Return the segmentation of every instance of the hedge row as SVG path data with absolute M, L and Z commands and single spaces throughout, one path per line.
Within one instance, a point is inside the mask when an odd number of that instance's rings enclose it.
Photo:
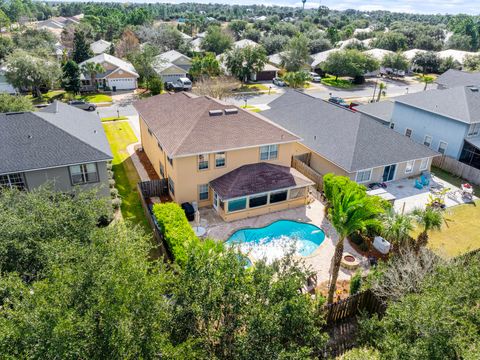
M 195 234 L 188 221 L 182 208 L 178 204 L 171 202 L 169 203 L 154 204 L 153 209 L 153 213 L 164 235 L 165 240 L 176 262 L 180 264 L 185 263 L 187 256 L 186 249 L 189 243 L 194 242 L 199 242 L 198 238 Z

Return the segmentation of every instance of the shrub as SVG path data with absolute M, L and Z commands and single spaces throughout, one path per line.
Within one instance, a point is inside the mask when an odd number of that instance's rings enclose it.
M 119 193 L 118 189 L 114 188 L 111 188 L 110 191 L 110 195 L 113 197 L 111 198 L 115 198 L 118 197 Z
M 115 210 L 119 209 L 122 203 L 122 200 L 121 199 L 117 197 L 117 198 L 112 199 L 112 205 Z
M 153 212 L 162 231 L 166 242 L 176 262 L 183 265 L 187 259 L 187 254 L 186 249 L 189 244 L 193 242 L 198 242 L 198 238 L 195 236 L 194 232 L 189 223 L 182 208 L 177 203 L 164 203 L 160 204 L 155 204 L 153 208 Z
M 113 188 L 115 185 L 115 180 L 113 179 L 109 179 L 109 184 L 110 188 Z
M 108 174 L 108 175 L 110 179 L 113 178 L 114 174 L 115 173 L 111 170 L 107 170 Z
M 350 281 L 350 295 L 353 295 L 359 292 L 361 287 L 362 281 L 362 277 L 360 272 L 358 270 L 352 277 Z

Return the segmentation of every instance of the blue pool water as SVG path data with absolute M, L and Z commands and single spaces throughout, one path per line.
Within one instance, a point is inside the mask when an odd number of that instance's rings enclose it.
M 309 255 L 324 241 L 325 235 L 323 230 L 314 225 L 300 222 L 285 220 L 279 220 L 263 228 L 244 229 L 236 231 L 225 243 L 230 246 L 238 246 L 241 252 L 257 260 L 265 258 L 269 262 L 282 257 L 293 248 L 294 252 L 298 255 L 305 256 Z

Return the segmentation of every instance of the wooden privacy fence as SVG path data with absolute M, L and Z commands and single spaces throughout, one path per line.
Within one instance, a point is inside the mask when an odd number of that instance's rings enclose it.
M 155 219 L 149 202 L 151 197 L 159 197 L 168 195 L 168 190 L 166 180 L 153 180 L 149 181 L 142 181 L 137 184 L 137 189 L 139 193 L 143 209 L 148 222 L 152 230 L 154 240 L 159 247 L 159 255 L 163 257 L 165 261 L 171 261 L 173 258 L 164 238 L 163 233 Z
M 386 308 L 384 303 L 377 298 L 374 293 L 369 290 L 366 290 L 332 304 L 325 306 L 326 314 L 326 325 L 327 327 L 343 320 L 358 316 L 360 313 L 365 312 L 369 314 L 376 314 L 383 315 Z
M 292 157 L 292 167 L 297 170 L 311 180 L 315 182 L 317 190 L 321 191 L 323 187 L 323 175 L 318 172 L 309 166 L 307 161 L 309 161 L 309 154 L 303 154 L 303 155 Z
M 468 181 L 476 185 L 480 185 L 480 170 L 473 167 L 469 165 L 463 163 L 453 158 L 444 155 L 437 157 L 433 158 L 432 165 L 451 173 Z

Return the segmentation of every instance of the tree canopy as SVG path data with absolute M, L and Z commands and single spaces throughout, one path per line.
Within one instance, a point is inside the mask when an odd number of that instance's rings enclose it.
M 343 50 L 339 51 L 333 52 L 327 57 L 326 61 L 321 64 L 322 69 L 326 72 L 337 77 L 342 76 L 346 76 L 355 77 L 362 76 L 366 73 L 371 71 L 378 70 L 379 66 L 378 62 L 372 57 L 357 50 Z
M 243 48 L 235 48 L 227 53 L 225 57 L 225 63 L 227 68 L 233 76 L 237 77 L 241 82 L 247 82 L 251 77 L 253 75 L 262 70 L 267 61 L 266 51 L 260 46 L 246 46 Z
M 207 33 L 201 44 L 202 49 L 205 51 L 214 53 L 218 55 L 223 53 L 231 48 L 233 43 L 233 39 L 231 35 L 227 32 L 223 30 L 218 26 L 210 26 L 207 31 Z
M 4 93 L 0 93 L 0 113 L 11 112 L 33 111 L 34 108 L 32 104 L 31 100 L 26 97 L 17 95 L 12 95 Z

